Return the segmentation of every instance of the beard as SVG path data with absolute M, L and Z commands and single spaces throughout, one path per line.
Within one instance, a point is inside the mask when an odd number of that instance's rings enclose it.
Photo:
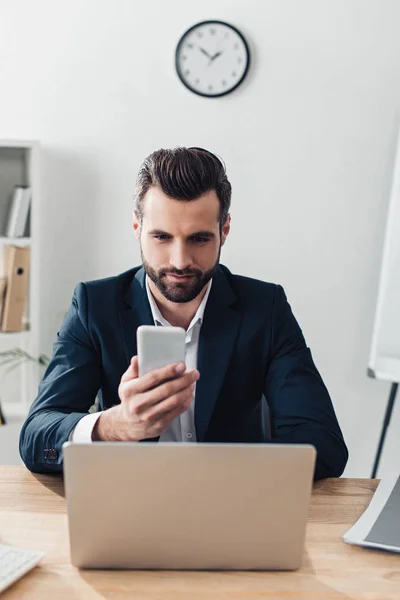
M 215 274 L 218 268 L 221 249 L 220 245 L 217 259 L 213 267 L 204 272 L 198 269 L 187 269 L 183 270 L 173 269 L 161 269 L 157 272 L 146 260 L 141 249 L 142 262 L 146 273 L 166 299 L 175 303 L 186 303 L 195 299 L 200 293 L 204 287 L 212 278 Z M 185 276 L 190 276 L 189 280 L 180 282 L 178 281 L 172 282 L 167 280 L 167 274 Z

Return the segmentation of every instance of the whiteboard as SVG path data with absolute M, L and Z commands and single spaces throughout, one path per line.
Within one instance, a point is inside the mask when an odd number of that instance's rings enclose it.
M 383 249 L 383 253 L 376 310 L 375 314 L 368 370 L 369 375 L 378 379 L 394 382 L 400 382 L 400 129 L 399 132 L 387 221 Z

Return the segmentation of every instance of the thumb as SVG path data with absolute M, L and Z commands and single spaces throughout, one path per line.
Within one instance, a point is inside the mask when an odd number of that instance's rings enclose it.
M 121 382 L 125 382 L 130 380 L 135 379 L 138 377 L 138 358 L 136 355 L 131 358 L 130 364 L 128 368 L 123 375 L 121 379 Z

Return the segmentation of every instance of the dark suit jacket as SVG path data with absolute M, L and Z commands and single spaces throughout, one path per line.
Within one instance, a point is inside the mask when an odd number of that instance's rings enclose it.
M 313 362 L 311 354 L 281 286 L 231 274 L 222 264 L 215 275 L 206 307 L 199 343 L 198 366 L 201 376 L 196 386 L 195 422 L 197 442 L 240 443 L 310 443 L 317 449 L 316 478 L 341 476 L 347 461 L 348 453 L 328 392 Z M 143 268 L 135 268 L 114 277 L 78 284 L 74 292 L 71 306 L 57 336 L 53 356 L 40 384 L 37 398 L 33 403 L 20 435 L 20 454 L 28 469 L 35 472 L 62 472 L 62 446 L 77 423 L 94 403 L 97 393 L 102 410 L 119 403 L 118 388 L 121 377 L 128 367 L 131 357 L 136 354 L 136 328 L 142 324 L 154 324 L 145 288 L 145 274 Z M 271 440 L 265 427 L 263 394 L 267 400 L 270 412 Z

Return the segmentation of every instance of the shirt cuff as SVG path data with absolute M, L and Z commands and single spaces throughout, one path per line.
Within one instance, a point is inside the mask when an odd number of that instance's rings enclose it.
M 94 426 L 101 414 L 101 411 L 89 414 L 80 419 L 75 427 L 72 431 L 69 438 L 71 442 L 84 443 L 92 443 L 92 433 Z

